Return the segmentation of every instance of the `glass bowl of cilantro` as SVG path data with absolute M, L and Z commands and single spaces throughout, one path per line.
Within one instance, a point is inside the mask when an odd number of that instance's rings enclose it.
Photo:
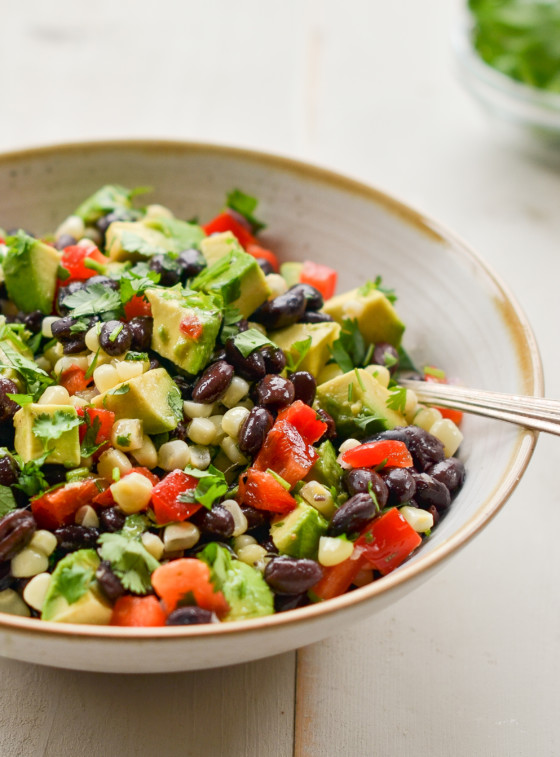
M 454 40 L 459 66 L 459 74 L 465 86 L 488 112 L 560 148 L 560 2 L 556 0 L 468 0 L 463 9 L 461 24 Z

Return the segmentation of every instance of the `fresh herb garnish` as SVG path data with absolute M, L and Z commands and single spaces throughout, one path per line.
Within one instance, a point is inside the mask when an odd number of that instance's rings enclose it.
M 27 390 L 34 398 L 38 398 L 43 392 L 46 387 L 56 382 L 32 360 L 27 358 L 15 349 L 12 343 L 9 339 L 4 339 L 0 338 L 0 350 L 3 354 L 0 359 L 5 358 L 7 362 L 0 365 L 0 368 L 12 368 L 17 371 L 25 382 Z
M 160 274 L 148 268 L 147 263 L 139 263 L 124 272 L 119 276 L 120 297 L 123 304 L 127 303 L 134 297 L 142 294 L 148 289 L 159 283 L 161 276 Z
M 57 574 L 57 579 L 56 584 L 58 592 L 64 597 L 69 604 L 73 604 L 79 600 L 88 590 L 90 585 L 94 579 L 95 575 L 93 568 L 87 567 L 83 565 L 75 563 L 70 565 L 61 567 Z
M 343 372 L 346 373 L 350 371 L 355 367 L 361 367 L 365 365 L 365 361 L 368 353 L 368 349 L 361 333 L 356 319 L 344 319 L 342 325 L 341 331 L 338 339 L 333 342 L 331 349 L 332 356 Z
M 109 562 L 113 571 L 121 581 L 125 589 L 136 594 L 147 594 L 151 589 L 151 573 L 158 568 L 160 564 L 146 549 L 139 539 L 122 533 L 104 533 L 98 538 L 101 559 Z M 137 529 L 127 529 L 136 533 Z
M 358 294 L 365 297 L 373 291 L 380 291 L 388 299 L 391 304 L 393 304 L 398 300 L 394 290 L 383 286 L 381 276 L 377 276 L 373 282 L 371 280 L 358 289 Z
M 234 344 L 244 357 L 248 357 L 252 352 L 262 347 L 267 346 L 278 347 L 270 339 L 257 329 L 248 329 L 247 331 L 241 332 L 234 337 Z
M 388 408 L 403 414 L 406 406 L 407 392 L 406 387 L 396 386 L 390 391 L 389 397 L 387 398 L 386 405 Z
M 294 342 L 286 353 L 287 368 L 291 372 L 296 372 L 310 350 L 312 343 L 312 337 L 310 334 L 307 338 Z
M 81 456 L 85 458 L 92 456 L 105 442 L 96 443 L 97 436 L 101 426 L 100 418 L 96 415 L 92 418 L 90 413 L 86 412 L 84 414 L 84 420 L 86 428 L 86 432 L 81 445 Z
M 239 321 L 241 321 L 243 317 L 239 309 L 231 305 L 226 305 L 223 311 L 222 326 L 220 336 L 220 340 L 224 345 L 228 339 L 228 338 L 236 336 L 239 332 Z
M 193 489 L 184 492 L 179 495 L 178 501 L 188 503 L 198 502 L 208 509 L 212 508 L 213 503 L 223 496 L 229 488 L 224 474 L 212 465 L 206 470 L 199 470 L 189 466 L 185 469 L 185 473 L 190 476 L 200 479 L 198 485 Z
M 264 229 L 266 225 L 257 219 L 253 215 L 258 206 L 258 201 L 256 198 L 246 194 L 237 188 L 227 194 L 226 206 L 243 216 L 250 224 L 254 233 Z
M 29 394 L 14 394 L 8 393 L 6 396 L 11 400 L 23 407 L 33 402 L 33 396 Z
M 41 440 L 45 450 L 49 448 L 49 442 L 57 440 L 65 433 L 82 424 L 82 419 L 76 415 L 73 415 L 61 409 L 56 411 L 51 415 L 46 413 L 42 413 L 36 416 L 33 422 L 33 435 Z
M 0 485 L 0 517 L 5 515 L 12 510 L 16 509 L 17 505 L 12 491 L 9 486 Z
M 101 283 L 93 283 L 67 296 L 64 300 L 64 305 L 72 311 L 71 315 L 75 318 L 91 315 L 99 315 L 108 321 L 113 318 L 118 319 L 121 311 L 121 298 L 119 293 Z
M 48 455 L 46 451 L 41 457 L 31 461 L 26 462 L 17 454 L 13 455 L 19 467 L 18 483 L 14 486 L 24 492 L 27 496 L 32 497 L 47 490 L 50 486 L 40 468 L 44 463 Z

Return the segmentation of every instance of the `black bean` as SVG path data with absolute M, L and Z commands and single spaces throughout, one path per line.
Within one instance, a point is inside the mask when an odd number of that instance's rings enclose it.
M 101 284 L 105 287 L 111 289 L 115 291 L 119 291 L 120 287 L 119 281 L 111 278 L 105 275 L 100 274 L 90 277 L 85 283 L 84 281 L 84 286 L 90 287 L 94 284 Z
M 264 258 L 257 258 L 257 262 L 259 266 L 265 275 L 271 274 L 272 273 L 276 273 L 272 265 L 269 261 Z
M 288 291 L 293 291 L 298 290 L 302 292 L 306 301 L 306 311 L 316 311 L 323 307 L 324 301 L 322 294 L 314 287 L 308 284 L 303 283 L 299 283 L 292 286 Z
M 264 573 L 265 580 L 275 593 L 285 595 L 291 595 L 300 594 L 309 590 L 322 578 L 322 568 L 316 561 L 306 558 L 299 559 L 285 556 L 273 557 L 267 564 Z
M 148 265 L 151 270 L 160 275 L 159 284 L 162 286 L 171 287 L 180 282 L 180 272 L 179 267 L 174 260 L 168 255 L 162 253 L 160 254 L 156 254 L 151 257 Z
M 202 508 L 189 519 L 195 524 L 203 534 L 213 536 L 222 539 L 228 539 L 232 536 L 235 526 L 233 517 L 227 509 L 219 505 L 213 505 L 212 510 Z
M 300 320 L 306 309 L 306 300 L 302 290 L 290 290 L 268 301 L 259 307 L 251 317 L 251 319 L 266 326 L 267 329 L 277 329 L 286 327 L 295 323 Z
M 267 374 L 278 374 L 282 372 L 286 365 L 286 358 L 282 349 L 268 346 L 261 349 L 260 352 L 264 359 L 266 371 Z
M 1 423 L 11 420 L 19 408 L 17 404 L 6 395 L 10 394 L 17 394 L 19 389 L 15 382 L 8 378 L 0 375 L 0 423 Z
M 274 422 L 271 413 L 263 407 L 253 407 L 240 428 L 238 440 L 240 450 L 245 453 L 253 457 L 257 455 L 266 437 Z
M 111 565 L 108 561 L 102 561 L 99 565 L 96 572 L 96 578 L 100 587 L 105 595 L 109 600 L 114 601 L 124 594 L 125 590 L 120 579 L 112 570 Z
M 96 221 L 96 226 L 101 233 L 104 234 L 111 223 L 119 221 L 133 221 L 137 219 L 138 215 L 138 211 L 132 209 L 118 208 L 103 216 Z
M 99 534 L 99 529 L 88 527 L 81 525 L 74 524 L 59 528 L 54 531 L 58 544 L 58 548 L 65 552 L 72 552 L 84 548 L 95 548 Z
M 55 486 L 61 483 L 66 483 L 66 477 L 67 469 L 63 464 L 47 463 L 42 466 L 41 470 L 49 486 Z
M 269 522 L 269 518 L 266 512 L 248 505 L 243 504 L 239 506 L 248 521 L 248 531 L 264 526 L 268 526 Z
M 117 507 L 110 507 L 100 511 L 99 515 L 100 525 L 103 531 L 116 532 L 121 530 L 125 524 L 126 514 Z
M 76 333 L 70 338 L 61 342 L 63 346 L 63 355 L 73 355 L 86 351 L 85 331 L 81 331 Z
M 419 473 L 415 471 L 412 474 L 415 480 L 416 486 L 415 499 L 420 507 L 425 509 L 434 506 L 439 512 L 448 508 L 451 502 L 451 498 L 450 493 L 445 484 L 426 473 Z
M 414 497 L 416 490 L 416 485 L 415 480 L 410 470 L 405 468 L 385 468 L 380 474 L 384 481 L 388 489 L 388 503 L 391 505 L 398 505 L 409 501 Z
M 423 508 L 429 512 L 434 520 L 434 526 L 437 526 L 441 519 L 441 514 L 435 505 L 430 505 L 429 507 Z
M 405 443 L 413 458 L 415 468 L 421 472 L 425 470 L 432 465 L 444 459 L 444 453 L 443 444 L 435 437 L 423 429 L 415 426 L 408 426 L 404 427 L 399 427 L 381 432 L 367 439 L 366 441 L 375 441 L 385 439 L 401 441 Z
M 463 485 L 465 474 L 465 469 L 463 463 L 458 459 L 454 457 L 450 457 L 428 468 L 425 472 L 445 485 L 452 495 Z
M 51 329 L 53 337 L 62 342 L 68 341 L 80 333 L 72 330 L 78 323 L 78 319 L 71 316 L 65 316 L 58 319 L 51 324 Z
M 249 381 L 255 381 L 260 379 L 266 375 L 266 368 L 264 358 L 259 351 L 252 352 L 248 357 L 244 357 L 240 351 L 235 345 L 233 336 L 226 341 L 225 349 L 227 361 L 234 367 L 236 373 L 243 378 Z
M 57 295 L 56 308 L 59 315 L 64 315 L 69 312 L 69 308 L 64 303 L 65 299 L 71 295 L 83 289 L 85 284 L 83 281 L 74 281 L 66 286 L 60 288 Z
M 295 595 L 284 595 L 274 594 L 274 604 L 275 612 L 282 612 L 306 606 L 310 601 L 306 592 Z
M 10 454 L 5 453 L 0 456 L 0 485 L 5 486 L 11 486 L 17 482 L 18 478 L 18 469 L 14 459 Z
M 266 550 L 267 554 L 272 555 L 279 554 L 279 551 L 272 538 L 270 534 L 264 538 L 258 540 L 260 545 Z
M 315 323 L 332 322 L 333 318 L 328 314 L 323 312 L 307 311 L 300 317 L 298 323 Z
M 130 349 L 132 342 L 132 334 L 128 325 L 117 320 L 111 320 L 103 323 L 99 336 L 99 343 L 102 349 L 110 356 L 120 356 Z
M 193 390 L 192 397 L 195 402 L 210 404 L 216 401 L 228 388 L 234 376 L 234 368 L 227 361 L 223 360 L 214 363 L 209 366 L 195 384 Z
M 183 400 L 191 400 L 195 383 L 195 379 L 189 379 L 179 375 L 177 375 L 172 378 L 181 392 L 181 396 Z
M 300 400 L 311 407 L 315 398 L 317 384 L 315 379 L 312 374 L 306 371 L 297 371 L 289 374 L 289 378 L 294 386 L 294 400 Z
M 376 506 L 369 494 L 360 493 L 354 495 L 349 499 L 336 511 L 331 520 L 328 532 L 330 536 L 337 536 L 343 534 L 352 534 L 360 531 L 376 516 L 377 512 Z
M 324 434 L 318 442 L 320 443 L 328 439 L 335 439 L 337 435 L 336 424 L 334 420 L 331 415 L 321 408 L 317 410 L 317 415 L 323 422 L 327 424 L 327 428 Z
M 12 227 L 6 230 L 6 237 L 10 236 L 17 235 L 19 231 L 23 231 L 26 235 L 31 237 L 35 237 L 35 234 L 30 231 L 26 229 L 22 229 L 22 227 Z
M 160 367 L 160 362 L 155 358 L 151 357 L 149 362 L 149 366 L 150 370 L 154 370 Z
M 153 329 L 153 318 L 146 316 L 137 316 L 128 321 L 128 327 L 132 336 L 131 349 L 135 351 L 144 352 L 150 348 Z
M 36 524 L 33 515 L 28 511 L 19 509 L 9 512 L 0 519 L 0 562 L 11 559 L 23 549 L 30 541 L 36 529 Z
M 41 331 L 43 315 L 40 310 L 35 310 L 29 313 L 22 314 L 22 322 L 25 326 L 31 333 L 36 334 Z
M 188 435 L 188 429 L 189 423 L 185 421 L 179 421 L 176 427 L 169 432 L 169 440 L 176 440 L 187 441 Z
M 63 234 L 55 240 L 54 247 L 58 250 L 63 250 L 67 247 L 72 246 L 77 244 L 77 239 L 71 235 L 67 234 Z
M 372 363 L 388 367 L 390 373 L 394 373 L 398 368 L 398 359 L 399 357 L 398 352 L 394 346 L 385 342 L 380 342 L 375 345 L 372 356 Z
M 291 381 L 280 376 L 268 374 L 255 386 L 256 404 L 275 410 L 289 405 L 293 402 L 295 394 L 294 386 Z
M 218 620 L 215 614 L 208 610 L 195 606 L 181 607 L 176 609 L 169 614 L 166 620 L 166 625 L 174 626 L 175 625 L 194 625 L 212 623 Z
M 206 266 L 206 262 L 204 257 L 201 252 L 193 248 L 192 248 L 179 252 L 177 262 L 180 269 L 181 280 L 184 282 L 188 279 L 198 275 Z
M 227 359 L 226 358 L 226 353 L 224 348 L 216 348 L 212 354 L 212 355 L 209 362 L 212 363 Z
M 368 494 L 371 488 L 375 495 L 380 508 L 384 508 L 388 500 L 389 493 L 388 488 L 385 482 L 379 474 L 372 470 L 367 468 L 357 468 L 345 472 L 344 481 L 350 495 L 352 496 L 359 493 Z

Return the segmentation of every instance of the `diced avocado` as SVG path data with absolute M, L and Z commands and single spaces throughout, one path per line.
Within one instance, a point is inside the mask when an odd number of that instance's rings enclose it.
M 101 596 L 95 576 L 100 560 L 95 550 L 87 549 L 82 549 L 69 554 L 60 560 L 53 572 L 52 577 L 43 606 L 41 619 L 57 622 L 91 624 L 109 624 L 112 613 L 112 609 L 109 603 Z
M 238 243 L 232 246 L 232 250 L 203 271 L 194 279 L 191 285 L 193 289 L 221 295 L 225 304 L 235 306 L 245 319 L 249 316 L 269 297 L 269 289 L 263 272 L 255 258 L 244 252 Z
M 16 452 L 27 462 L 41 457 L 46 451 L 41 438 L 35 434 L 35 422 L 41 416 L 53 416 L 57 413 L 67 416 L 73 420 L 78 417 L 76 409 L 72 406 L 30 403 L 18 410 L 14 416 L 15 438 L 14 444 Z M 68 467 L 74 467 L 80 464 L 80 445 L 78 425 L 77 425 L 64 432 L 57 438 L 48 443 L 49 454 L 44 462 L 64 464 Z
M 316 508 L 302 502 L 291 512 L 275 523 L 271 524 L 270 531 L 271 537 L 279 552 L 297 558 L 307 558 L 316 559 L 320 537 L 327 532 L 327 522 Z
M 227 231 L 210 235 L 201 241 L 200 245 L 200 249 L 209 266 L 213 265 L 216 262 L 233 250 L 238 250 L 240 246 L 238 240 L 232 232 Z
M 200 292 L 193 292 L 176 289 L 153 288 L 146 290 L 145 294 L 151 305 L 154 318 L 151 348 L 190 374 L 195 374 L 205 367 L 213 353 L 222 318 L 220 303 L 213 297 Z
M 406 420 L 401 413 L 388 407 L 391 400 L 391 392 L 384 387 L 368 372 L 362 369 L 356 369 L 317 386 L 316 403 L 332 416 L 336 424 L 338 434 L 343 438 L 355 438 L 360 439 L 370 434 L 399 426 L 406 425 Z
M 74 213 L 82 219 L 87 226 L 93 224 L 102 217 L 118 209 L 125 209 L 127 210 L 131 208 L 131 191 L 119 185 L 105 185 L 99 189 L 82 203 Z
M 297 262 L 286 262 L 281 264 L 280 268 L 280 272 L 289 287 L 293 286 L 300 282 L 300 275 L 304 264 Z
M 48 314 L 52 312 L 57 279 L 57 274 L 61 259 L 61 253 L 53 247 L 20 231 L 15 235 L 7 239 L 8 250 L 2 264 L 6 286 L 10 299 L 24 312 L 39 310 L 44 314 Z
M 231 609 L 224 618 L 226 622 L 260 617 L 272 614 L 274 610 L 273 594 L 259 570 L 254 568 L 247 564 L 233 558 L 229 552 L 215 543 L 210 543 L 198 556 L 211 567 L 212 581 L 217 591 L 222 591 Z
M 315 480 L 327 487 L 335 487 L 338 491 L 341 486 L 343 471 L 341 467 L 338 463 L 335 448 L 329 440 L 325 440 L 317 449 L 319 457 L 313 466 L 307 478 L 311 480 Z
M 359 329 L 367 341 L 374 344 L 381 342 L 387 342 L 395 346 L 399 345 L 406 326 L 400 319 L 391 303 L 381 291 L 367 286 L 355 289 L 327 300 L 324 305 L 323 311 L 328 314 L 337 322 L 341 324 L 345 318 L 357 320 Z
M 106 249 L 110 259 L 114 261 L 132 260 L 136 261 L 148 258 L 155 254 L 170 253 L 177 253 L 198 245 L 205 235 L 201 227 L 172 217 L 162 216 L 155 216 L 132 222 L 116 221 L 109 225 L 106 234 Z
M 183 416 L 181 396 L 178 387 L 164 368 L 156 368 L 119 384 L 106 392 L 93 398 L 92 403 L 95 407 L 107 409 L 115 413 L 116 419 L 129 418 L 136 418 L 142 421 L 144 432 L 148 434 L 157 434 L 174 429 Z
M 331 357 L 330 348 L 339 335 L 341 328 L 339 324 L 334 322 L 326 322 L 313 324 L 303 323 L 295 324 L 286 328 L 270 333 L 270 337 L 284 352 L 288 353 L 297 361 L 299 353 L 291 346 L 298 342 L 303 342 L 311 336 L 311 345 L 307 353 L 299 365 L 298 370 L 309 371 L 312 375 L 317 376 Z

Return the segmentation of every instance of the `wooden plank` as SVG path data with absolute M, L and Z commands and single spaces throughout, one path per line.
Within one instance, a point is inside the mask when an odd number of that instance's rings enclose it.
M 4 757 L 85 757 L 92 754 L 125 757 L 165 754 L 169 757 L 219 757 L 224 754 L 233 757 L 291 757 L 293 738 L 293 709 L 295 653 L 288 653 L 268 660 L 216 670 L 160 675 L 121 676 L 63 671 L 4 660 L 0 661 L 0 753 Z

